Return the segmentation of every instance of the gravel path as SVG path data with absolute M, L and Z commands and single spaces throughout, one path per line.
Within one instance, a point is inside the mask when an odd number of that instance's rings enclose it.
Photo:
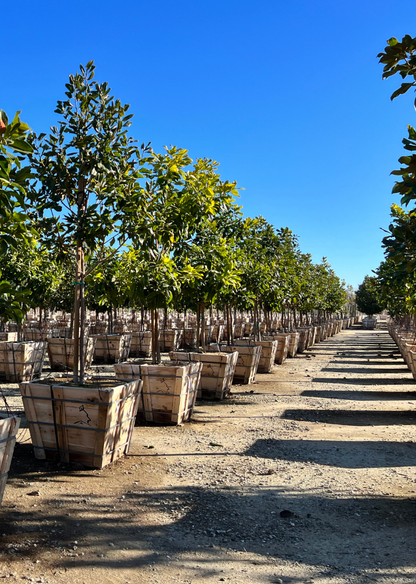
M 130 456 L 100 471 L 78 470 L 34 460 L 26 429 L 21 430 L 0 518 L 0 577 L 49 583 L 207 583 L 361 584 L 371 582 L 394 584 L 416 583 L 415 554 L 416 487 L 415 456 L 416 393 L 413 379 L 386 331 L 365 331 L 356 327 L 316 345 L 312 350 L 289 361 L 269 375 L 259 375 L 254 386 L 234 386 L 232 396 L 223 402 L 198 402 L 193 422 L 181 427 L 136 427 Z M 9 386 L 9 400 L 21 410 L 16 390 Z

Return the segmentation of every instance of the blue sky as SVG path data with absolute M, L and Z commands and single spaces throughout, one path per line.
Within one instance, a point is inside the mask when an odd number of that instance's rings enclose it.
M 242 189 L 240 200 L 245 216 L 263 215 L 277 227 L 288 227 L 298 235 L 301 251 L 311 253 L 316 263 L 325 255 L 337 274 L 355 287 L 382 261 L 381 227 L 388 227 L 390 203 L 400 201 L 390 193 L 394 182 L 390 175 L 403 151 L 401 143 L 408 124 L 416 125 L 412 95 L 389 101 L 400 79 L 381 80 L 382 68 L 376 57 L 391 36 L 416 35 L 416 2 L 404 0 L 305 0 L 209 1 L 109 2 L 105 0 L 64 3 L 23 1 L 2 6 L 2 55 L 1 106 L 9 116 L 22 109 L 22 119 L 39 133 L 57 122 L 54 113 L 56 101 L 63 98 L 68 76 L 92 58 L 96 65 L 96 80 L 108 82 L 115 96 L 131 105 L 133 136 L 141 142 L 151 141 L 155 150 L 171 144 L 188 149 L 192 158 L 207 157 L 219 161 L 222 179 L 235 180 Z

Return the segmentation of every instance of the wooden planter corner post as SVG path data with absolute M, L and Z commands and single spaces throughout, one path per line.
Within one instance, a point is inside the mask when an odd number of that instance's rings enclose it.
M 16 436 L 20 425 L 20 418 L 13 416 L 4 419 L 0 419 L 0 505 L 1 505 L 5 489 L 16 440 Z

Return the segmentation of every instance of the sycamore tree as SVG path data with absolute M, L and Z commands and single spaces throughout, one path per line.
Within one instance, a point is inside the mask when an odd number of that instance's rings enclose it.
M 65 98 L 57 103 L 58 125 L 51 128 L 50 134 L 32 135 L 33 152 L 30 158 L 36 180 L 33 185 L 33 197 L 36 202 L 35 211 L 38 226 L 42 231 L 44 244 L 56 250 L 57 255 L 72 257 L 75 267 L 73 278 L 74 298 L 74 381 L 84 383 L 84 352 L 79 348 L 84 346 L 85 312 L 85 284 L 87 276 L 110 258 L 105 253 L 108 245 L 114 248 L 116 254 L 134 234 L 132 229 L 135 219 L 142 214 L 142 197 L 138 182 L 141 177 L 141 167 L 144 163 L 147 147 L 138 148 L 134 141 L 128 134 L 132 116 L 128 113 L 129 107 L 113 97 L 107 83 L 100 83 L 94 80 L 95 64 L 91 61 L 74 75 L 70 75 L 66 88 Z M 87 268 L 88 258 L 96 256 L 96 262 Z

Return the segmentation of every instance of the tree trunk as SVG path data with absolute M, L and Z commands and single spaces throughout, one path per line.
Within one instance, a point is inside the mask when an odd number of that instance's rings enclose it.
M 152 337 L 152 364 L 159 364 L 161 361 L 160 355 L 159 332 L 159 320 L 158 313 L 157 309 L 151 309 L 151 315 Z
M 74 289 L 74 357 L 73 380 L 76 383 L 83 383 L 84 371 L 80 369 L 80 352 L 81 350 L 80 343 L 81 333 L 83 337 L 84 324 L 81 317 L 81 300 L 84 294 L 83 286 L 84 269 L 84 253 L 81 240 L 77 240 L 76 249 L 76 269 Z

